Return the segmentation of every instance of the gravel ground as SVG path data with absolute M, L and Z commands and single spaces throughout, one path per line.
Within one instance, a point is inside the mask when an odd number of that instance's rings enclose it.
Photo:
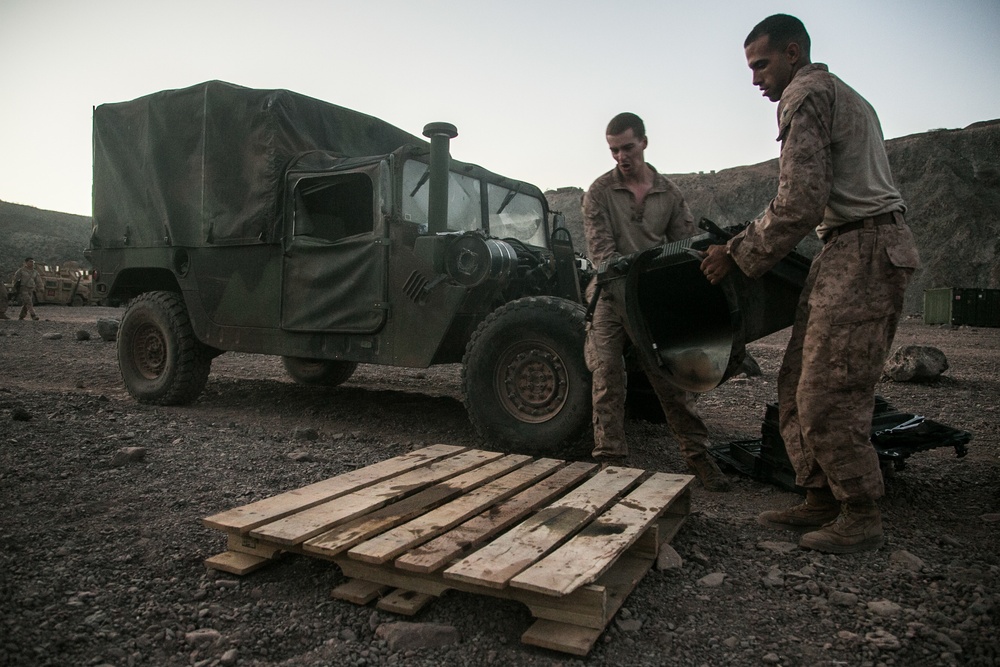
M 206 516 L 434 443 L 479 446 L 460 403 L 458 368 L 451 366 L 426 370 L 362 367 L 350 382 L 336 389 L 319 390 L 291 384 L 277 359 L 229 353 L 216 359 L 205 395 L 190 407 L 145 407 L 128 398 L 118 375 L 114 346 L 97 337 L 97 318 L 120 317 L 120 309 L 39 307 L 40 322 L 0 321 L 0 664 L 7 665 L 595 665 L 1000 665 L 997 623 L 1000 600 L 1000 437 L 997 426 L 1000 385 L 1000 330 L 925 326 L 915 318 L 903 322 L 896 344 L 929 344 L 945 352 L 951 367 L 940 381 L 929 384 L 881 383 L 879 392 L 898 408 L 974 433 L 966 458 L 945 447 L 917 454 L 891 478 L 882 504 L 888 538 L 882 550 L 858 555 L 833 556 L 798 550 L 790 534 L 767 531 L 753 521 L 758 511 L 797 503 L 795 494 L 733 474 L 734 491 L 716 495 L 694 487 L 691 516 L 672 542 L 684 566 L 647 574 L 586 660 L 520 644 L 520 635 L 533 621 L 521 604 L 450 591 L 412 620 L 330 599 L 330 590 L 345 580 L 334 564 L 293 555 L 241 579 L 205 569 L 204 559 L 226 549 L 223 535 L 200 524 Z M 787 331 L 751 345 L 764 375 L 733 380 L 702 398 L 702 408 L 717 443 L 758 438 L 765 404 L 775 399 L 775 377 Z M 632 420 L 628 425 L 633 465 L 652 470 L 685 472 L 664 426 Z M 457 641 L 437 649 L 400 647 L 379 636 L 378 627 L 399 621 L 440 624 L 457 629 Z M 126 460 L 124 450 L 145 447 L 143 460 Z M 296 438 L 296 429 L 316 429 L 318 440 Z

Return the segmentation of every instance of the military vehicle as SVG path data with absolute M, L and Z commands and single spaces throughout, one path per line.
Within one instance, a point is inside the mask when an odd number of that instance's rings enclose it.
M 93 230 L 87 254 L 95 269 L 95 297 L 126 304 L 118 335 L 118 360 L 125 387 L 137 401 L 158 404 L 184 404 L 197 398 L 206 384 L 213 358 L 227 350 L 279 356 L 290 376 L 300 383 L 334 386 L 347 381 L 360 363 L 420 368 L 461 362 L 464 399 L 472 424 L 485 441 L 499 447 L 556 452 L 579 439 L 590 423 L 590 378 L 583 357 L 585 307 L 580 290 L 592 273 L 538 187 L 450 158 L 449 142 L 458 132 L 449 123 L 431 123 L 423 129 L 427 142 L 374 117 L 285 90 L 255 90 L 213 80 L 185 89 L 159 92 L 132 101 L 100 105 L 94 109 L 94 179 Z
M 78 307 L 87 305 L 91 302 L 92 282 L 92 276 L 89 270 L 79 268 L 75 265 L 59 266 L 42 265 L 36 264 L 35 268 L 42 280 L 42 287 L 35 287 L 34 294 L 34 305 L 65 305 Z M 10 302 L 19 304 L 19 297 L 13 288 L 13 276 L 10 282 L 5 284 Z

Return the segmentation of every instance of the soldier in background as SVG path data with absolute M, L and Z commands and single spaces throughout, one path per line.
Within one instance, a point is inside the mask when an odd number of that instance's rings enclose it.
M 803 531 L 799 546 L 831 553 L 850 553 L 878 548 L 883 543 L 883 529 L 876 501 L 885 492 L 876 452 L 870 442 L 875 386 L 894 336 L 908 282 L 919 261 L 913 237 L 904 220 L 905 203 L 893 183 L 879 120 L 870 104 L 822 65 L 810 63 L 810 39 L 800 20 L 780 13 L 764 20 L 753 29 L 743 45 L 754 83 L 778 108 L 780 167 L 778 192 L 763 215 L 725 245 L 710 246 L 700 268 L 713 285 L 737 268 L 753 279 L 767 272 L 813 229 L 826 244 L 812 261 L 778 379 L 780 433 L 796 472 L 796 483 L 807 490 L 805 502 L 787 510 L 763 512 L 757 520 L 767 527 Z
M 9 303 L 9 294 L 5 285 L 0 279 L 0 298 L 2 298 L 2 302 L 0 302 L 0 320 L 4 320 L 9 319 L 6 313 Z
M 40 274 L 34 267 L 34 260 L 29 256 L 14 274 L 14 284 L 18 287 L 17 292 L 22 305 L 18 320 L 23 320 L 29 314 L 32 320 L 39 320 L 34 309 L 34 292 L 37 286 L 40 290 L 44 286 Z
M 606 136 L 616 167 L 596 180 L 587 191 L 583 202 L 584 230 L 591 262 L 606 268 L 630 254 L 698 234 L 691 214 L 678 187 L 644 161 L 644 151 L 648 144 L 643 121 L 633 113 L 622 113 L 613 118 L 607 127 Z M 626 372 L 622 356 L 628 334 L 623 304 L 611 299 L 608 290 L 603 290 L 587 331 L 585 358 L 592 373 L 593 389 L 594 458 L 603 462 L 624 462 L 627 452 L 624 429 L 625 385 Z M 696 395 L 673 386 L 656 367 L 645 371 L 664 411 L 668 423 L 690 468 L 709 491 L 728 491 L 729 483 L 707 451 L 708 431 L 695 406 Z M 588 286 L 588 300 L 592 299 L 597 280 Z

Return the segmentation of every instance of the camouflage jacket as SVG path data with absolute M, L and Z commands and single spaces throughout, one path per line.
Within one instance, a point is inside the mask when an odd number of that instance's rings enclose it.
M 12 284 L 17 284 L 20 280 L 20 291 L 32 291 L 37 288 L 43 288 L 44 284 L 40 274 L 36 269 L 28 269 L 22 265 L 14 274 Z
M 798 71 L 782 94 L 777 111 L 781 148 L 778 192 L 762 216 L 729 242 L 729 252 L 744 273 L 753 278 L 764 274 L 786 255 L 813 229 L 822 237 L 827 231 L 842 224 L 887 212 L 905 210 L 904 202 L 893 184 L 878 118 L 870 104 L 821 64 L 810 64 Z
M 598 178 L 589 188 L 583 200 L 584 229 L 590 260 L 596 265 L 614 255 L 628 255 L 666 242 L 691 237 L 698 233 L 693 223 L 693 217 L 678 187 L 647 163 L 654 173 L 653 185 L 642 202 L 637 202 L 623 181 L 617 167 Z

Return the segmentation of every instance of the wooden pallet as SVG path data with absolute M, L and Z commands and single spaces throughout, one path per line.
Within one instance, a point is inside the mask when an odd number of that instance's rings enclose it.
M 673 538 L 689 512 L 691 476 L 648 472 L 639 469 L 611 466 L 602 470 L 594 464 L 497 453 L 445 445 L 436 445 L 205 518 L 204 524 L 227 533 L 228 550 L 204 561 L 211 568 L 243 576 L 287 552 L 331 560 L 350 580 L 333 591 L 335 597 L 364 605 L 377 598 L 379 609 L 411 615 L 450 589 L 519 601 L 527 606 L 537 621 L 521 636 L 524 643 L 585 656 L 633 589 L 655 561 L 660 545 Z

